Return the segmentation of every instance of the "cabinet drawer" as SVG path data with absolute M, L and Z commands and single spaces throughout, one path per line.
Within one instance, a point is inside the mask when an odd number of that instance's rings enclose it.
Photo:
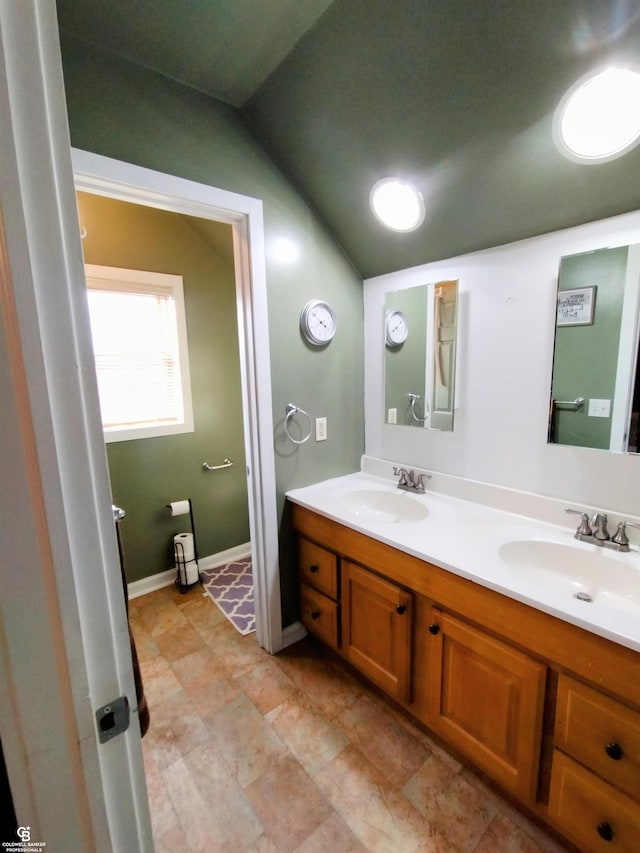
M 555 745 L 581 762 L 633 797 L 640 800 L 640 713 L 633 710 L 562 674 L 559 679 L 554 740 Z
M 553 759 L 549 807 L 549 813 L 565 834 L 575 842 L 584 853 L 603 853 L 610 850 L 619 853 L 637 853 L 640 836 L 640 805 L 556 749 Z
M 334 648 L 338 648 L 338 605 L 324 594 L 303 583 L 301 587 L 300 597 L 301 609 L 301 621 L 308 631 Z
M 301 582 L 311 585 L 333 599 L 337 599 L 338 584 L 337 575 L 337 559 L 336 555 L 308 540 L 300 537 L 298 547 L 300 578 Z

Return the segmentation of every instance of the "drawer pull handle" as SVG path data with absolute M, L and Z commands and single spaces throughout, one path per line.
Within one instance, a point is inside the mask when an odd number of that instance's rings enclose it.
M 624 753 L 622 749 L 618 743 L 613 742 L 609 743 L 605 746 L 605 751 L 610 758 L 617 761 L 622 758 Z
M 396 612 L 400 615 L 404 614 L 406 610 L 406 606 L 404 605 L 398 604 L 396 607 Z
M 608 822 L 603 822 L 597 825 L 597 831 L 601 838 L 606 841 L 612 841 L 614 834 L 613 830 L 611 826 Z
M 318 610 L 311 612 L 311 617 L 313 620 L 317 620 L 320 616 L 320 611 L 316 611 Z
M 429 625 L 429 631 L 432 635 L 436 635 L 439 633 L 440 627 L 438 624 L 433 624 Z
M 318 565 L 310 565 L 309 570 L 312 573 L 317 573 L 319 568 Z

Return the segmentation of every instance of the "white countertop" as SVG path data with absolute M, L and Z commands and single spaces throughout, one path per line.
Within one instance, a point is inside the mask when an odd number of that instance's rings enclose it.
M 398 490 L 395 482 L 362 472 L 329 480 L 287 492 L 288 500 L 423 560 L 627 647 L 640 652 L 640 555 L 636 549 L 622 553 L 575 540 L 571 529 L 528 518 L 468 501 L 427 491 L 423 496 Z M 559 588 L 554 582 L 546 583 L 542 574 L 515 569 L 500 557 L 500 546 L 513 541 L 551 542 L 603 557 L 603 567 L 624 564 L 626 572 L 631 566 L 635 585 L 628 598 L 619 599 L 613 604 L 595 595 L 592 602 L 575 600 L 569 580 L 566 588 Z M 368 514 L 359 514 L 349 507 L 349 495 L 362 490 L 405 496 L 405 500 L 417 501 L 427 509 L 428 515 L 422 520 L 393 522 L 375 519 Z

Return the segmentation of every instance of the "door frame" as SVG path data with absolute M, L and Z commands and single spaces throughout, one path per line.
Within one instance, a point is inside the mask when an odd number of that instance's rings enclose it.
M 0 4 L 0 207 L 6 239 L 4 271 L 0 278 L 0 462 L 3 473 L 0 507 L 3 593 L 0 601 L 0 732 L 18 824 L 30 827 L 32 842 L 45 842 L 50 849 L 153 851 L 153 843 L 135 701 L 128 730 L 105 743 L 98 743 L 95 710 L 121 696 L 136 697 L 92 350 L 55 6 L 54 0 L 22 0 Z M 262 243 L 246 221 L 261 222 L 260 203 L 253 200 L 254 208 L 235 226 L 242 264 L 256 274 L 251 291 L 247 338 L 268 345 Z M 264 384 L 250 402 L 250 431 L 261 452 L 251 462 L 265 483 L 273 460 L 270 383 Z M 268 494 L 254 522 L 260 528 L 270 577 L 277 575 L 277 534 L 275 500 Z M 268 372 L 268 361 L 259 364 L 255 350 L 245 367 L 256 386 Z M 279 625 L 270 609 L 271 625 L 277 637 Z
M 256 639 L 261 646 L 271 653 L 279 652 L 283 647 L 277 529 L 277 519 L 269 342 L 262 201 L 256 199 L 77 149 L 71 149 L 76 189 L 128 202 L 226 223 L 232 226 L 245 444 L 248 484 L 248 500 L 256 614 Z

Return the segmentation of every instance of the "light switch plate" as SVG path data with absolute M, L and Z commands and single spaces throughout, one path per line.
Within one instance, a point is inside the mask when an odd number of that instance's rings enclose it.
M 589 399 L 588 416 L 591 417 L 597 417 L 608 418 L 610 415 L 611 401 L 606 399 Z

